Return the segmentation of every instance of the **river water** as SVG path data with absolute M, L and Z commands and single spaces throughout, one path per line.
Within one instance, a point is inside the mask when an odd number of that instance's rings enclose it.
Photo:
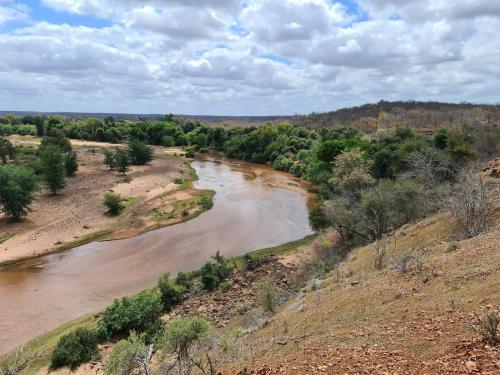
M 64 323 L 86 314 L 102 309 L 116 298 L 133 293 L 154 285 L 160 275 L 167 271 L 174 273 L 198 268 L 219 250 L 225 256 L 239 255 L 255 249 L 274 246 L 302 238 L 312 232 L 308 222 L 307 204 L 310 197 L 297 179 L 273 170 L 269 167 L 224 159 L 209 156 L 191 163 L 199 177 L 194 187 L 215 190 L 214 207 L 196 218 L 183 223 L 154 230 L 132 238 L 113 241 L 95 242 L 75 248 L 66 252 L 20 262 L 0 269 L 0 354 Z

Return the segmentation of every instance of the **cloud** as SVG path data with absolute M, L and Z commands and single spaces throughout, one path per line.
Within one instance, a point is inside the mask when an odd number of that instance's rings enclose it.
M 30 9 L 13 0 L 0 0 L 0 100 L 3 108 L 39 110 L 215 114 L 278 114 L 327 110 L 382 99 L 408 99 L 497 102 L 500 92 L 500 48 L 498 44 L 500 25 L 500 5 L 487 0 L 359 0 L 357 13 L 339 2 L 323 0 L 43 0 L 44 4 L 57 11 L 61 22 L 55 23 L 30 21 Z M 109 20 L 110 26 L 100 28 L 65 24 L 67 14 L 77 14 Z

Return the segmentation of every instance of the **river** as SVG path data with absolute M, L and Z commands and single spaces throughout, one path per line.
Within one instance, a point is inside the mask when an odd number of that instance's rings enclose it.
M 199 177 L 194 187 L 215 190 L 214 207 L 196 218 L 183 223 L 150 231 L 136 237 L 113 241 L 93 242 L 65 252 L 25 261 L 0 268 L 0 354 L 62 324 L 81 316 L 104 308 L 116 298 L 133 293 L 154 285 L 160 275 L 167 271 L 174 274 L 181 270 L 192 270 L 198 268 L 219 250 L 225 256 L 239 255 L 255 249 L 274 246 L 302 238 L 312 232 L 308 222 L 307 204 L 310 197 L 298 179 L 262 166 L 210 156 L 192 163 Z

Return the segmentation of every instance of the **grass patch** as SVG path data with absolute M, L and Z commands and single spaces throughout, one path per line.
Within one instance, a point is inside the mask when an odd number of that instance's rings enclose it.
M 216 192 L 207 189 L 205 190 L 199 190 L 197 194 L 194 196 L 184 200 L 174 202 L 170 211 L 166 212 L 156 211 L 155 216 L 155 220 L 160 222 L 163 221 L 180 217 L 182 222 L 192 219 L 198 216 L 202 213 L 211 208 L 204 205 L 203 202 L 209 199 L 211 202 Z M 191 211 L 196 208 L 194 212 Z
M 95 241 L 99 240 L 103 238 L 108 235 L 113 233 L 113 230 L 103 230 L 91 233 L 90 233 L 80 237 L 72 241 L 57 247 L 54 252 L 59 252 L 68 250 L 72 248 L 76 247 Z
M 4 234 L 0 235 L 0 244 L 4 243 L 5 242 L 11 238 L 12 238 L 12 235 L 9 233 Z
M 270 255 L 284 255 L 292 252 L 299 247 L 304 246 L 311 244 L 314 239 L 319 235 L 319 233 L 315 233 L 305 237 L 301 239 L 273 247 L 265 248 L 256 250 L 248 253 L 254 258 L 259 259 L 265 256 Z M 244 255 L 231 258 L 231 262 L 233 262 L 239 267 L 243 266 L 243 259 Z

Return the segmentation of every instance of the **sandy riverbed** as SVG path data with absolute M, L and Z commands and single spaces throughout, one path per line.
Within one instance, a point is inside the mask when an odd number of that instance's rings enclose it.
M 32 207 L 33 211 L 22 221 L 15 222 L 0 213 L 0 236 L 9 239 L 0 244 L 0 263 L 43 254 L 62 246 L 94 236 L 96 233 L 110 230 L 134 233 L 139 231 L 140 225 L 149 225 L 143 207 L 157 197 L 178 189 L 178 185 L 172 182 L 177 178 L 189 178 L 189 168 L 184 160 L 174 156 L 172 151 L 159 147 L 155 149 L 155 160 L 149 165 L 132 167 L 125 177 L 107 168 L 103 163 L 102 149 L 121 147 L 113 144 L 79 141 L 72 141 L 73 148 L 78 153 L 79 170 L 75 176 L 67 179 L 67 187 L 58 195 L 52 196 L 42 187 Z M 106 215 L 106 209 L 102 202 L 103 194 L 109 191 L 119 193 L 125 198 L 131 198 L 131 204 L 119 218 Z M 14 143 L 37 148 L 39 140 L 33 137 L 16 137 L 11 138 Z M 191 197 L 192 191 L 188 190 L 172 193 L 167 203 L 171 203 L 179 199 L 185 199 Z

